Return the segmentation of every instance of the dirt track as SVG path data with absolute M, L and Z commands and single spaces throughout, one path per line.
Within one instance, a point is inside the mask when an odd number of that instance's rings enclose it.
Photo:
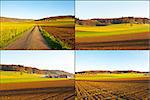
M 0 95 L 0 99 L 3 100 L 74 100 L 75 92 L 74 84 L 74 80 L 67 80 L 63 81 L 49 81 L 37 82 L 21 83 L 15 83 L 9 84 L 11 83 L 5 84 L 1 84 Z
M 150 34 L 148 31 L 147 33 L 143 33 L 129 34 L 122 35 L 110 36 L 104 36 L 94 37 L 90 37 L 76 38 L 76 49 L 102 49 L 100 50 L 106 49 L 110 50 L 111 48 L 112 50 L 115 49 L 119 50 L 122 49 L 126 50 L 131 49 L 135 49 L 133 50 L 140 49 L 150 49 L 149 45 L 150 41 Z
M 19 38 L 15 41 L 11 43 L 5 48 L 3 49 L 7 49 L 11 50 L 15 49 L 20 50 L 25 49 L 30 50 L 34 50 L 32 49 L 37 50 L 51 49 L 47 46 L 46 42 L 42 36 L 40 32 L 38 27 L 36 26 L 26 32 Z

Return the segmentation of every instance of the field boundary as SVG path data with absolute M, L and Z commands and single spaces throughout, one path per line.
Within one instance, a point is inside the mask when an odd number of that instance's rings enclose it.
M 44 30 L 40 27 L 38 26 L 41 33 L 43 37 L 46 41 L 48 45 L 51 49 L 72 49 L 69 47 L 60 40 L 61 39 L 56 38 L 48 33 L 48 32 Z
M 91 49 L 95 48 L 104 49 L 109 49 L 107 50 L 113 49 L 113 50 L 117 48 L 118 50 L 122 50 L 127 49 L 130 47 L 134 48 L 133 47 L 139 47 L 138 49 L 142 50 L 140 49 L 145 50 L 150 49 L 149 46 L 150 39 L 138 39 L 140 40 L 135 40 L 121 41 L 104 42 L 86 42 L 82 43 L 84 42 L 78 43 L 76 43 L 76 49 L 82 49 L 80 50 L 85 49 Z M 145 48 L 142 48 L 143 47 Z M 136 49 L 138 48 L 135 48 Z

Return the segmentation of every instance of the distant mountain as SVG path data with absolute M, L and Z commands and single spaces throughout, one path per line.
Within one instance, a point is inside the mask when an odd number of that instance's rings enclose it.
M 76 72 L 76 74 L 80 74 L 85 73 L 91 74 L 104 73 L 150 73 L 148 72 L 144 72 L 131 70 L 117 70 L 113 71 L 105 70 L 92 70 L 90 71 L 86 71 Z
M 11 64 L 13 65 L 4 64 L 0 64 L 0 70 L 5 71 L 16 71 L 29 73 L 33 74 L 31 73 L 42 74 L 48 75 L 46 74 L 53 75 L 66 75 L 71 77 L 74 75 L 71 73 L 60 70 L 41 70 L 37 68 L 33 67 L 26 66 L 20 65 L 15 65 Z
M 0 17 L 0 22 L 20 22 L 33 21 L 33 19 L 26 19 L 14 18 L 4 17 Z
M 47 21 L 60 19 L 74 19 L 75 17 L 71 15 L 68 15 L 64 16 L 58 16 L 48 17 L 36 20 L 34 21 Z

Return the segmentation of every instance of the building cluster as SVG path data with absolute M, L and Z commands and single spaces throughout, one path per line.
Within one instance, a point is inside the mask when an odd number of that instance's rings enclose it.
M 43 77 L 52 78 L 72 78 L 72 76 L 63 74 L 57 75 L 59 74 L 48 74 Z

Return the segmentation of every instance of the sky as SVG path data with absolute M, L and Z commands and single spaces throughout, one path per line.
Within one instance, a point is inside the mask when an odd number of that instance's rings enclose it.
M 130 50 L 132 51 L 125 50 L 119 51 L 116 50 L 116 51 L 111 50 L 107 51 L 102 51 L 104 50 L 98 51 L 99 50 L 95 51 L 94 50 L 88 51 L 84 51 L 85 50 L 81 51 L 76 51 L 76 64 L 75 62 L 76 68 L 76 72 L 92 70 L 123 70 L 127 70 L 144 71 L 149 71 L 149 51 L 133 50 L 135 51 Z
M 1 1 L 1 16 L 6 17 L 18 18 L 33 19 L 38 19 L 52 16 L 65 15 L 74 15 L 74 2 L 73 0 L 65 1 L 61 0 L 63 1 L 38 1 L 34 0 L 28 1 L 29 0 L 25 1 L 11 1 L 3 0 L 5 1 Z
M 137 0 L 133 1 L 86 1 L 78 0 L 80 1 L 76 1 L 75 12 L 76 10 L 75 14 L 77 18 L 83 19 L 100 18 L 112 18 L 125 17 L 129 16 L 140 17 L 144 17 L 149 18 L 149 2 L 148 0 L 146 1 L 135 1 Z
M 1 54 L 1 64 L 18 64 L 28 66 L 35 67 L 39 69 L 43 69 L 56 70 L 61 70 L 66 71 L 72 73 L 74 73 L 74 51 L 69 50 L 65 51 L 61 50 L 53 51 L 54 50 L 46 51 L 47 50 L 42 51 L 38 50 L 38 51 L 27 50 L 23 51 L 11 50 L 13 51 L 9 50 L 5 50 L 3 51 L 2 49 Z

